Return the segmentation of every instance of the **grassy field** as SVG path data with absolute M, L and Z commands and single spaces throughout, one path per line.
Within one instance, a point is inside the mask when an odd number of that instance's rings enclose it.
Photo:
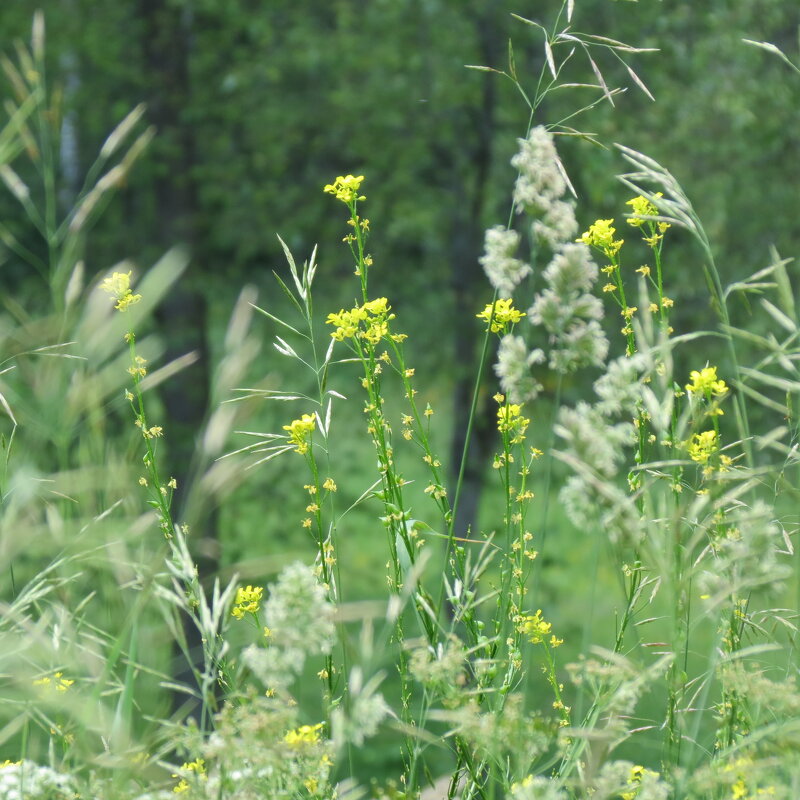
M 488 229 L 481 263 L 486 275 L 486 303 L 469 311 L 480 351 L 466 441 L 473 442 L 480 408 L 490 400 L 494 445 L 484 465 L 479 515 L 468 525 L 458 524 L 467 455 L 449 464 L 454 429 L 449 345 L 437 344 L 436 332 L 453 321 L 386 296 L 370 237 L 387 221 L 369 220 L 369 176 L 321 176 L 320 187 L 342 220 L 342 250 L 352 262 L 349 285 L 319 278 L 316 257 L 290 253 L 262 299 L 249 287 L 215 306 L 212 402 L 189 463 L 178 463 L 160 387 L 180 379 L 189 359 L 165 359 L 169 328 L 159 333 L 152 313 L 182 279 L 188 258 L 176 249 L 145 271 L 123 262 L 102 275 L 86 275 L 82 259 L 90 222 L 124 181 L 144 145 L 124 125 L 109 138 L 76 205 L 58 219 L 49 140 L 53 101 L 43 82 L 43 31 L 36 17 L 32 50 L 18 53 L 18 100 L 0 137 L 0 176 L 46 242 L 49 300 L 36 315 L 9 296 L 1 319 L 0 406 L 3 464 L 0 488 L 0 800 L 298 798 L 324 800 L 440 798 L 537 800 L 654 800 L 796 798 L 800 789 L 797 666 L 798 394 L 800 390 L 796 265 L 774 252 L 752 277 L 727 285 L 698 211 L 667 169 L 641 153 L 619 148 L 625 166 L 614 217 L 586 223 L 558 154 L 563 135 L 588 134 L 537 119 L 548 92 L 565 88 L 552 47 L 564 41 L 574 4 L 564 1 L 547 43 L 540 81 L 529 96 L 531 123 L 517 141 L 508 225 Z M 670 266 L 672 236 L 696 242 L 696 287 L 676 286 Z M 32 193 L 11 165 L 25 153 L 39 165 L 43 186 Z M 700 321 L 675 306 L 690 288 L 711 311 Z M 629 46 L 584 38 L 585 53 L 608 45 L 624 60 Z M 613 97 L 591 60 L 600 95 Z

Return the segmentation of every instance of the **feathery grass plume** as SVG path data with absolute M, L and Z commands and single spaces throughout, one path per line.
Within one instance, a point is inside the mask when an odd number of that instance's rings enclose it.
M 733 500 L 730 507 L 724 500 L 712 507 L 708 516 L 701 524 L 707 531 L 709 543 L 707 552 L 709 559 L 702 562 L 703 570 L 698 579 L 698 587 L 715 602 L 734 596 L 744 596 L 756 591 L 780 594 L 784 589 L 784 582 L 791 574 L 791 567 L 780 556 L 786 545 L 785 533 L 775 518 L 775 509 L 759 498 L 750 507 Z
M 448 722 L 455 732 L 488 763 L 503 765 L 513 758 L 516 763 L 529 764 L 551 747 L 558 729 L 558 721 L 525 710 L 522 694 L 509 693 L 504 704 L 495 709 L 484 710 L 473 696 L 457 709 L 441 712 L 435 716 Z
M 287 688 L 301 672 L 307 658 L 311 656 L 330 653 L 335 640 L 335 628 L 333 620 L 333 607 L 326 597 L 326 589 L 319 583 L 314 569 L 298 562 L 284 568 L 271 590 L 269 598 L 263 605 L 264 621 L 270 632 L 268 648 L 251 645 L 242 653 L 244 663 L 252 670 L 268 689 Z
M 412 650 L 409 666 L 410 671 L 415 680 L 421 684 L 434 696 L 440 696 L 444 705 L 451 708 L 467 700 L 463 688 L 467 681 L 466 671 L 468 660 L 463 644 L 457 636 L 451 634 L 446 641 L 437 643 L 435 648 L 429 645 L 418 647 Z
M 611 761 L 603 765 L 597 778 L 592 795 L 593 800 L 668 800 L 671 793 L 671 787 L 663 781 L 658 773 L 628 761 Z
M 332 737 L 339 750 L 348 742 L 360 748 L 366 739 L 370 738 L 376 734 L 381 723 L 391 712 L 382 694 L 377 690 L 384 677 L 378 673 L 364 684 L 362 670 L 358 665 L 351 669 L 348 685 L 347 707 L 339 706 L 332 711 L 331 718 Z
M 562 788 L 559 781 L 543 777 L 528 775 L 520 781 L 512 784 L 510 788 L 510 800 L 567 800 L 568 796 Z
M 625 459 L 623 447 L 634 444 L 634 426 L 629 423 L 610 424 L 597 408 L 581 400 L 574 408 L 564 407 L 559 410 L 557 432 L 577 458 L 599 476 L 610 479 L 616 475 L 618 465 Z
M 542 363 L 545 359 L 544 353 L 539 348 L 529 352 L 527 345 L 522 337 L 507 333 L 501 340 L 499 345 L 497 361 L 494 368 L 499 379 L 501 388 L 511 403 L 521 404 L 536 399 L 543 386 L 532 376 L 531 369 L 535 364 Z
M 718 668 L 722 682 L 749 700 L 751 709 L 751 732 L 755 733 L 759 725 L 772 726 L 776 718 L 797 719 L 800 714 L 800 689 L 797 684 L 797 677 L 794 673 L 783 677 L 776 669 L 775 674 L 781 680 L 774 680 L 767 676 L 765 668 L 750 666 L 739 658 L 722 664 Z M 768 737 L 780 737 L 780 726 L 774 726 Z M 796 732 L 792 732 L 792 736 L 796 739 Z
M 510 298 L 516 288 L 532 271 L 531 266 L 515 257 L 520 241 L 520 236 L 516 231 L 499 226 L 495 226 L 485 231 L 484 253 L 479 260 L 490 283 L 497 291 L 501 298 Z
M 334 750 L 320 723 L 301 724 L 297 704 L 249 693 L 240 698 L 240 702 L 227 704 L 215 720 L 215 730 L 199 748 L 208 766 L 206 780 L 197 781 L 188 797 L 212 800 L 223 798 L 247 800 L 262 798 L 281 800 L 298 797 L 330 797 L 332 790 L 329 782 L 334 763 Z
M 608 341 L 598 321 L 604 316 L 601 300 L 588 292 L 598 277 L 598 269 L 587 246 L 579 243 L 571 243 L 563 246 L 553 257 L 543 274 L 548 286 L 536 296 L 528 314 L 531 324 L 542 325 L 549 334 L 551 346 L 548 355 L 550 368 L 559 373 L 572 372 L 581 367 L 602 364 L 608 352 Z
M 269 598 L 264 605 L 265 622 L 272 632 L 273 639 L 282 646 L 309 654 L 329 653 L 335 637 L 332 606 L 327 600 L 324 587 L 320 585 L 314 569 L 299 562 L 283 568 L 276 583 L 271 589 Z
M 607 363 L 604 373 L 594 384 L 595 393 L 599 399 L 595 406 L 598 411 L 605 416 L 614 416 L 623 414 L 636 417 L 642 400 L 642 391 L 648 367 L 648 359 L 638 352 L 632 356 L 621 356 Z
M 581 530 L 603 530 L 612 543 L 629 543 L 635 545 L 647 534 L 640 514 L 628 491 L 611 481 L 600 478 L 578 459 L 564 453 L 556 453 L 557 457 L 571 468 L 575 473 L 568 478 L 559 492 L 559 498 L 569 519 Z
M 767 798 L 777 800 L 795 800 L 800 785 L 800 773 L 792 759 L 786 757 L 785 753 L 797 753 L 796 743 L 786 751 L 773 753 L 768 749 L 764 752 L 759 751 L 758 742 L 754 741 L 748 746 L 742 746 L 716 754 L 715 758 L 692 773 L 686 783 L 685 792 L 687 797 L 722 797 L 737 800 L 749 800 L 753 798 Z
M 519 149 L 510 162 L 519 172 L 514 189 L 513 198 L 517 213 L 525 212 L 535 217 L 531 227 L 534 238 L 555 250 L 562 244 L 573 239 L 578 229 L 573 203 L 562 199 L 567 190 L 567 185 L 555 146 L 553 137 L 544 126 L 535 126 L 529 133 L 527 139 L 518 139 Z
M 644 668 L 632 658 L 600 648 L 593 648 L 594 656 L 589 658 L 581 654 L 579 661 L 566 666 L 573 685 L 590 704 L 583 718 L 569 731 L 569 740 L 563 742 L 564 750 L 562 775 L 569 775 L 578 763 L 582 763 L 582 783 L 590 785 L 599 764 L 621 743 L 632 735 L 631 728 L 640 721 L 635 712 L 644 694 L 657 688 L 672 660 L 670 655 L 663 656 L 654 663 Z M 591 796 L 592 786 L 585 786 L 587 796 Z

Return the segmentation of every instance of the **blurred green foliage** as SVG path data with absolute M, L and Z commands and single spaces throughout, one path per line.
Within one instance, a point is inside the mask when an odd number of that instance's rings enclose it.
M 113 125 L 139 102 L 149 103 L 145 119 L 156 123 L 159 135 L 94 234 L 87 264 L 90 275 L 127 256 L 146 264 L 178 241 L 191 246 L 192 264 L 184 283 L 228 308 L 243 281 L 273 293 L 269 269 L 283 269 L 275 234 L 279 232 L 298 255 L 321 243 L 321 285 L 336 298 L 347 272 L 344 248 L 339 247 L 341 221 L 320 190 L 323 184 L 339 173 L 366 174 L 377 262 L 382 268 L 381 288 L 418 330 L 420 351 L 433 354 L 429 366 L 453 375 L 454 343 L 420 322 L 433 313 L 443 322 L 465 313 L 489 294 L 476 265 L 484 227 L 506 221 L 513 171 L 507 162 L 528 123 L 528 111 L 511 82 L 493 73 L 464 69 L 468 63 L 507 69 L 509 39 L 521 85 L 530 88 L 544 61 L 540 31 L 513 18 L 511 12 L 548 22 L 559 4 L 466 0 L 401 0 L 257 3 L 232 0 L 149 0 L 128 4 L 45 0 L 51 82 L 63 88 L 60 194 L 66 204 L 77 190 L 74 177 L 81 174 Z M 790 255 L 796 223 L 797 192 L 800 169 L 800 89 L 779 60 L 742 43 L 742 37 L 775 42 L 791 53 L 796 49 L 797 15 L 790 0 L 719 0 L 696 6 L 585 0 L 576 4 L 574 28 L 660 51 L 631 56 L 631 64 L 657 100 L 652 103 L 611 54 L 597 62 L 609 86 L 627 86 L 614 107 L 604 101 L 568 124 L 594 133 L 607 150 L 581 140 L 563 141 L 562 153 L 578 195 L 581 222 L 619 214 L 626 195 L 612 178 L 624 165 L 611 144 L 618 141 L 656 158 L 676 175 L 703 216 L 726 279 L 741 277 L 766 263 L 769 244 Z M 687 241 L 677 240 L 670 255 L 670 293 L 687 302 L 684 313 L 692 319 L 706 312 L 696 297 L 698 256 Z M 573 89 L 551 95 L 535 122 L 554 123 L 600 96 L 596 89 Z M 3 51 L 11 52 L 13 39 L 29 37 L 30 8 L 6 3 L 0 10 Z M 3 273 L 18 286 L 31 271 L 6 252 Z M 575 82 L 596 82 L 580 52 L 570 64 Z M 0 215 L 15 232 L 24 227 L 9 200 L 1 199 Z

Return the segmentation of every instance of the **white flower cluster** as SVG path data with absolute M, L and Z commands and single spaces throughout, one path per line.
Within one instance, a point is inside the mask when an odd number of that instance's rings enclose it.
M 70 776 L 59 773 L 48 767 L 38 765 L 28 760 L 24 760 L 18 763 L 13 763 L 0 766 L 0 799 L 5 800 L 67 800 L 75 797 L 75 790 Z
M 520 236 L 516 231 L 507 229 L 501 226 L 495 226 L 488 229 L 485 234 L 484 253 L 479 260 L 490 283 L 498 292 L 499 296 L 503 298 L 510 298 L 514 290 L 521 282 L 527 276 L 532 272 L 531 266 L 514 257 L 520 242 Z
M 556 250 L 560 245 L 575 238 L 578 230 L 573 203 L 562 199 L 567 189 L 567 183 L 563 174 L 552 136 L 542 125 L 531 129 L 527 139 L 519 139 L 520 149 L 510 162 L 519 172 L 514 191 L 514 203 L 518 213 L 527 212 L 535 217 L 532 227 L 532 233 L 536 239 L 547 244 L 552 250 Z

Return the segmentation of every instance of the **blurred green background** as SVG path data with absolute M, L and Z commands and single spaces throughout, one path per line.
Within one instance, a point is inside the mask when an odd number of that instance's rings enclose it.
M 333 0 L 329 1 L 147 0 L 126 3 L 44 2 L 50 86 L 60 91 L 63 110 L 58 131 L 58 196 L 66 208 L 79 191 L 82 177 L 111 128 L 139 103 L 148 104 L 140 129 L 153 123 L 157 136 L 93 231 L 85 256 L 90 277 L 127 257 L 145 267 L 177 243 L 189 248 L 190 266 L 158 312 L 170 357 L 196 350 L 201 359 L 164 390 L 178 462 L 187 460 L 193 435 L 205 412 L 221 326 L 243 284 L 255 284 L 261 305 L 280 311 L 282 299 L 270 271 L 286 272 L 276 233 L 281 235 L 300 261 L 320 244 L 317 308 L 324 314 L 351 300 L 355 291 L 347 251 L 340 243 L 345 216 L 320 189 L 337 174 L 364 174 L 375 259 L 373 290 L 388 297 L 415 340 L 417 366 L 443 412 L 453 407 L 456 433 L 463 427 L 465 400 L 476 360 L 474 311 L 490 296 L 478 262 L 485 227 L 507 222 L 514 174 L 509 161 L 529 123 L 529 111 L 513 83 L 495 73 L 465 69 L 467 64 L 506 69 L 511 41 L 520 85 L 531 94 L 544 62 L 541 31 L 514 18 L 512 12 L 549 25 L 561 3 L 494 0 Z M 578 218 L 584 227 L 598 217 L 622 216 L 626 191 L 613 178 L 626 167 L 612 143 L 619 142 L 652 156 L 674 173 L 699 211 L 714 245 L 724 280 L 733 281 L 768 263 L 770 245 L 786 256 L 796 250 L 800 176 L 800 87 L 780 60 L 742 43 L 742 37 L 773 42 L 791 54 L 796 48 L 800 12 L 791 0 L 711 0 L 701 5 L 585 0 L 577 2 L 572 29 L 658 50 L 627 57 L 656 100 L 650 101 L 611 52 L 594 52 L 608 85 L 627 88 L 612 105 L 603 101 L 568 124 L 596 135 L 605 148 L 574 138 L 559 138 L 560 150 L 578 195 Z M 696 251 L 680 231 L 669 242 L 666 289 L 676 300 L 677 331 L 711 322 Z M 42 283 L 25 261 L 7 250 L 0 251 L 4 289 L 32 310 L 46 299 Z M 533 123 L 554 124 L 600 97 L 597 89 L 563 89 L 549 95 Z M 13 56 L 13 40 L 30 38 L 31 6 L 5 3 L 0 11 L 3 52 Z M 2 223 L 36 255 L 44 247 L 9 195 L 0 195 Z M 580 51 L 569 64 L 566 81 L 597 83 Z M 275 369 L 276 357 L 266 347 L 256 377 Z

